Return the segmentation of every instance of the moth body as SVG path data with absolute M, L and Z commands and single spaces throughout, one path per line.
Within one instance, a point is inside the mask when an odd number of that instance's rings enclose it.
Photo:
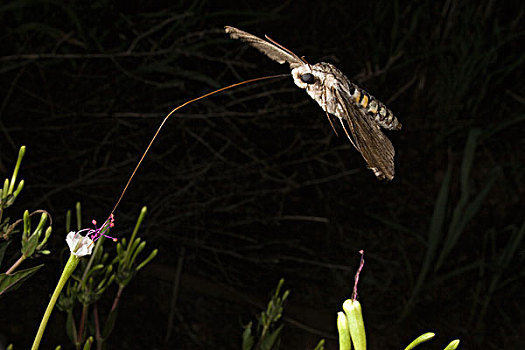
M 225 30 L 232 38 L 242 40 L 281 64 L 288 63 L 295 83 L 300 89 L 305 89 L 309 96 L 318 103 L 327 114 L 337 117 L 345 133 L 352 144 L 361 154 L 377 178 L 382 179 L 392 180 L 395 172 L 394 165 L 395 150 L 391 142 L 380 129 L 401 130 L 401 124 L 389 109 L 377 99 L 350 81 L 341 71 L 331 64 L 323 62 L 311 65 L 305 60 L 271 39 L 265 40 L 236 28 L 227 26 Z
M 361 88 L 354 84 L 336 67 L 329 63 L 321 62 L 314 65 L 305 64 L 293 69 L 291 73 L 295 83 L 300 89 L 305 89 L 309 96 L 317 102 L 323 110 L 339 118 L 344 119 L 344 116 L 341 110 L 337 110 L 337 102 L 327 91 L 338 89 L 347 95 L 351 97 L 350 102 L 357 108 L 366 114 L 382 128 L 390 130 L 400 130 L 402 125 L 388 108 L 381 102 Z M 301 78 L 308 73 L 315 78 L 306 83 Z

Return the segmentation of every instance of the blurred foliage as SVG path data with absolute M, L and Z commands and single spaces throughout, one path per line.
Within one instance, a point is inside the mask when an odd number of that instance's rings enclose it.
M 238 338 L 238 316 L 262 305 L 272 282 L 284 275 L 291 289 L 305 291 L 288 305 L 287 317 L 296 325 L 283 339 L 282 348 L 313 348 L 321 336 L 336 344 L 334 316 L 344 295 L 342 291 L 352 273 L 346 252 L 364 248 L 369 252 L 369 271 L 361 294 L 367 295 L 367 323 L 379 330 L 389 327 L 389 337 L 370 339 L 370 348 L 398 347 L 414 338 L 406 329 L 433 329 L 444 337 L 459 337 L 467 348 L 500 348 L 517 344 L 522 326 L 523 244 L 524 153 L 522 130 L 525 119 L 523 27 L 524 8 L 521 2 L 397 1 L 266 2 L 262 3 L 194 1 L 139 3 L 100 1 L 80 3 L 14 0 L 0 5 L 2 50 L 0 58 L 0 174 L 14 161 L 19 143 L 33 150 L 23 168 L 33 196 L 19 199 L 22 206 L 45 206 L 52 212 L 61 212 L 81 197 L 90 217 L 106 216 L 163 116 L 177 105 L 212 89 L 248 78 L 289 71 L 242 43 L 228 39 L 221 27 L 230 24 L 257 35 L 266 34 L 311 62 L 329 61 L 389 106 L 404 125 L 402 133 L 389 135 L 396 148 L 396 179 L 390 184 L 378 183 L 347 140 L 334 134 L 318 106 L 289 80 L 263 82 L 232 90 L 183 109 L 168 122 L 128 191 L 117 213 L 121 222 L 130 222 L 140 203 L 147 203 L 152 218 L 144 233 L 153 246 L 160 246 L 158 263 L 144 270 L 145 284 L 130 284 L 134 297 L 118 311 L 127 322 L 114 329 L 119 348 L 151 347 L 165 337 L 168 313 L 175 317 L 171 346 L 199 348 L 231 346 L 232 337 Z M 169 297 L 181 246 L 186 250 L 177 303 L 170 307 Z M 429 246 L 431 223 L 444 225 L 436 247 Z M 36 302 L 47 294 L 34 280 L 26 282 Z M 19 314 L 31 320 L 32 300 L 26 300 Z M 13 303 L 2 304 L 0 313 L 14 314 Z M 468 148 L 470 130 L 476 130 L 474 149 Z M 15 335 L 11 320 L 0 326 Z M 62 239 L 51 237 L 49 246 L 63 245 Z M 432 289 L 416 288 L 421 278 Z M 408 310 L 402 321 L 398 316 L 402 309 Z M 408 286 L 418 293 L 405 294 Z
M 253 332 L 252 322 L 250 322 L 244 326 L 244 331 L 242 335 L 242 350 L 256 350 L 263 349 L 265 350 L 278 349 L 281 341 L 281 332 L 284 325 L 280 323 L 284 309 L 284 305 L 289 295 L 289 290 L 284 291 L 281 295 L 281 289 L 284 283 L 284 279 L 281 279 L 278 284 L 269 302 L 266 310 L 260 313 L 257 326 Z

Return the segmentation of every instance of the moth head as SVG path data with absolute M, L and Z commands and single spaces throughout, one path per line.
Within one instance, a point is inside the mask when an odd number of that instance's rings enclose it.
M 293 69 L 291 73 L 295 83 L 298 87 L 303 89 L 307 89 L 309 85 L 312 85 L 318 82 L 318 78 L 315 73 L 309 65 L 306 64 Z

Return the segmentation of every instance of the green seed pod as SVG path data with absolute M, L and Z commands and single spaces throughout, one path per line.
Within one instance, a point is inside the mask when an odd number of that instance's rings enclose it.
M 348 324 L 347 319 L 344 313 L 342 312 L 338 312 L 337 317 L 337 325 L 339 336 L 339 350 L 351 350 L 352 346 L 351 343 L 350 332 L 348 328 Z
M 343 304 L 343 309 L 346 315 L 352 341 L 356 350 L 366 350 L 366 337 L 361 307 L 360 303 L 356 300 L 347 299 Z

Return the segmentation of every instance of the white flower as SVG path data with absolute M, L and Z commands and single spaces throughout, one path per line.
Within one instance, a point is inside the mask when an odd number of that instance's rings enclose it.
M 94 242 L 88 237 L 83 236 L 77 232 L 72 231 L 66 236 L 66 241 L 70 249 L 71 253 L 79 257 L 91 254 L 94 246 Z

